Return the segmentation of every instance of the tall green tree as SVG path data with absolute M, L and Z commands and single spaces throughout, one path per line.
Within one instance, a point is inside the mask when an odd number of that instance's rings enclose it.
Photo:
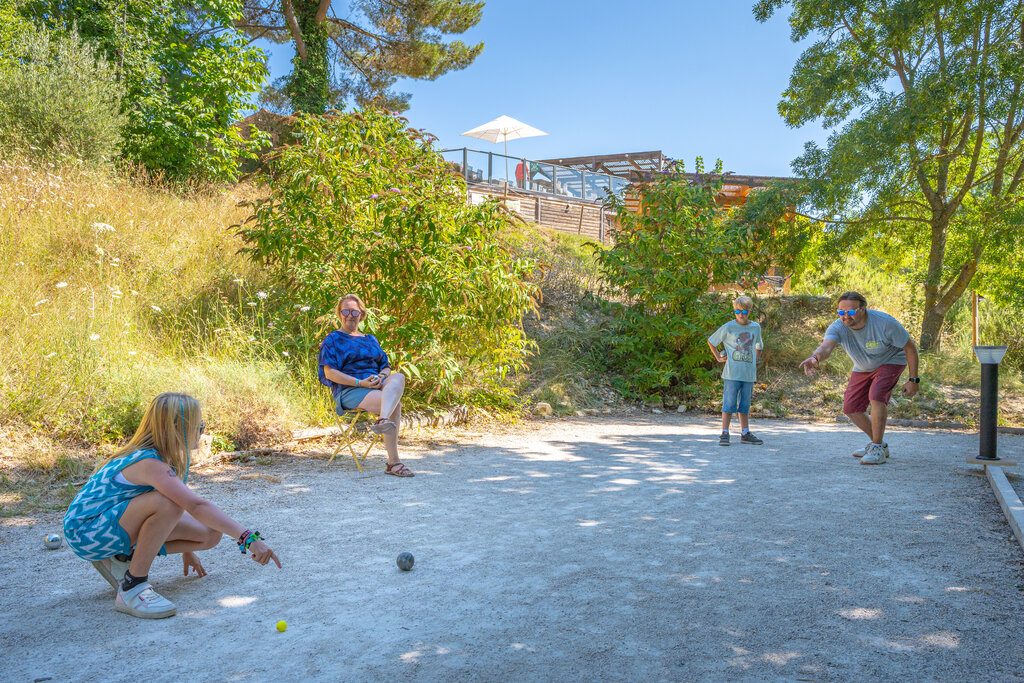
M 123 156 L 176 180 L 216 181 L 234 178 L 239 157 L 247 154 L 250 145 L 232 125 L 265 82 L 265 55 L 233 26 L 241 15 L 241 0 L 195 0 L 186 4 L 169 0 L 28 0 L 21 8 L 22 15 L 56 32 L 76 33 L 95 47 L 116 69 L 124 89 L 123 107 L 126 118 L 123 134 Z
M 778 190 L 789 195 L 785 201 L 759 202 L 781 216 L 787 204 L 803 207 L 801 213 L 826 222 L 819 236 L 838 255 L 845 249 L 874 249 L 888 256 L 895 270 L 918 278 L 923 291 L 921 349 L 939 347 L 945 315 L 969 287 L 1006 289 L 1005 271 L 998 263 L 1009 254 L 1019 254 L 1024 241 L 1020 231 L 1024 174 L 1024 2 L 1017 0 L 760 0 L 754 7 L 755 18 L 764 22 L 783 6 L 789 6 L 793 41 L 814 40 L 797 61 L 778 110 L 791 127 L 817 120 L 833 130 L 825 147 L 809 142 L 793 169 L 807 181 L 799 191 L 793 187 Z
M 237 22 L 237 27 L 254 39 L 265 38 L 278 43 L 293 43 L 295 50 L 292 73 L 277 81 L 265 91 L 263 102 L 277 110 L 322 113 L 351 99 L 361 106 L 375 100 L 392 110 L 407 109 L 408 94 L 392 92 L 391 87 L 400 77 L 432 80 L 449 71 L 466 68 L 483 49 L 483 43 L 469 46 L 458 40 L 446 41 L 446 37 L 463 33 L 479 23 L 484 4 L 481 0 L 355 0 L 345 3 L 328 0 L 244 0 L 243 18 Z

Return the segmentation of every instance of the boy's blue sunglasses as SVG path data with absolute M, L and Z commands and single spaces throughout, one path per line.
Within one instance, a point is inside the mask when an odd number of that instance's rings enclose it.
M 734 314 L 745 314 L 743 315 L 749 314 L 749 310 L 743 309 L 744 310 L 738 309 L 734 309 Z

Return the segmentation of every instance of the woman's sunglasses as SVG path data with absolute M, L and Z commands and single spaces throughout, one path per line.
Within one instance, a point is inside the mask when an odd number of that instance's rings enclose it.
M 361 315 L 361 311 L 353 309 L 344 309 L 340 311 L 341 316 L 346 317 L 351 317 L 353 316 L 357 317 Z

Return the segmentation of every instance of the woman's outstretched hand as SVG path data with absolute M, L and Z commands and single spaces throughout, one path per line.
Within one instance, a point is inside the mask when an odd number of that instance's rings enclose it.
M 256 540 L 250 545 L 249 550 L 252 556 L 252 559 L 262 565 L 266 565 L 269 561 L 273 560 L 277 567 L 281 569 L 282 565 L 274 551 L 261 540 Z

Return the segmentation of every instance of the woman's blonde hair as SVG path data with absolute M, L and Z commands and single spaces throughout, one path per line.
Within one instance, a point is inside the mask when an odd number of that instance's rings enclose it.
M 360 297 L 352 292 L 341 297 L 338 301 L 335 308 L 335 312 L 338 319 L 343 321 L 344 320 L 341 314 L 343 306 L 346 301 L 354 301 L 361 313 L 359 320 L 360 322 L 366 319 L 368 311 Z
M 202 422 L 200 404 L 195 398 L 183 393 L 163 393 L 154 398 L 135 433 L 127 443 L 97 465 L 95 472 L 114 459 L 142 449 L 154 449 L 163 461 L 172 467 L 177 477 L 185 482 L 189 468 L 189 450 L 197 446 Z
M 753 301 L 750 296 L 745 295 L 741 295 L 736 297 L 733 301 L 734 306 L 741 306 L 748 310 L 752 310 L 753 306 Z

